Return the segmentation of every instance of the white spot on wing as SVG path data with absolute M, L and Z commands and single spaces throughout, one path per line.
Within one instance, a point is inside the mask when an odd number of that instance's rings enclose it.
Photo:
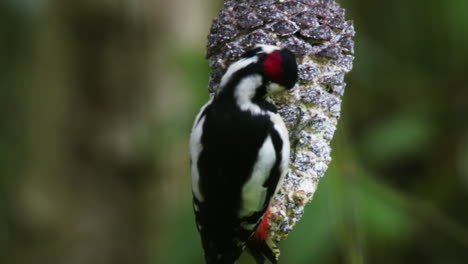
M 244 186 L 242 190 L 242 206 L 239 213 L 240 217 L 245 217 L 250 215 L 255 212 L 260 211 L 266 199 L 267 188 L 263 187 L 264 183 L 270 175 L 271 170 L 276 160 L 276 155 L 272 141 L 271 137 L 268 136 L 259 151 L 251 176 Z

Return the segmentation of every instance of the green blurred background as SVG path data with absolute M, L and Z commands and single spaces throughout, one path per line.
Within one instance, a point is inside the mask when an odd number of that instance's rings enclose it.
M 1 0 L 0 8 L 0 263 L 89 263 L 93 264 L 120 263 L 202 263 L 202 250 L 192 214 L 188 150 L 188 137 L 194 115 L 207 99 L 208 66 L 204 56 L 204 46 L 210 23 L 223 3 L 219 0 L 166 1 L 138 0 Z M 356 57 L 353 71 L 348 75 L 342 115 L 333 143 L 332 162 L 303 218 L 280 247 L 282 251 L 281 263 L 295 264 L 312 263 L 450 263 L 468 263 L 468 15 L 468 0 L 380 0 L 340 0 L 340 4 L 347 9 L 347 17 L 356 23 Z M 254 263 L 250 257 L 244 255 L 239 263 Z

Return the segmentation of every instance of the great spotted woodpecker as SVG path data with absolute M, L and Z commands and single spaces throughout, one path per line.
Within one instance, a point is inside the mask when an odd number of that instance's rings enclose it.
M 288 169 L 290 143 L 287 130 L 283 121 L 276 111 L 275 106 L 269 102 L 266 96 L 271 93 L 291 89 L 295 86 L 298 76 L 297 64 L 293 53 L 287 49 L 274 46 L 260 45 L 248 51 L 227 69 L 215 94 L 201 109 L 195 120 L 191 133 L 190 144 L 193 202 L 197 227 L 200 234 L 207 264 L 232 264 L 237 260 L 244 249 L 248 250 L 259 263 L 264 263 L 265 257 L 273 263 L 277 262 L 277 249 L 267 235 L 268 208 L 272 197 L 278 190 Z

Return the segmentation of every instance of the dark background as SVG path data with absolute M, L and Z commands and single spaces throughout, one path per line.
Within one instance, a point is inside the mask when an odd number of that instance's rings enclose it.
M 90 0 L 2 0 L 0 8 L 0 263 L 202 263 L 202 250 L 192 215 L 188 150 L 188 135 L 196 112 L 207 99 L 208 66 L 204 56 L 204 46 L 210 23 L 222 4 L 219 0 L 130 1 Z M 356 57 L 353 71 L 348 75 L 342 115 L 333 143 L 332 162 L 303 218 L 284 242 L 280 243 L 282 263 L 435 263 L 468 263 L 468 0 L 381 0 L 340 0 L 340 4 L 347 9 L 347 17 L 355 22 Z M 240 263 L 253 263 L 249 256 L 243 256 Z

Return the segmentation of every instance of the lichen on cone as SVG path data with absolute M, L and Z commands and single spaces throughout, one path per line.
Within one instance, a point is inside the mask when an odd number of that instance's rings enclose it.
M 284 240 L 303 214 L 305 204 L 311 200 L 316 189 L 319 179 L 323 177 L 331 160 L 330 142 L 333 137 L 340 115 L 342 98 L 345 86 L 344 75 L 351 70 L 354 57 L 354 43 L 352 39 L 355 33 L 352 21 L 345 20 L 345 10 L 332 0 L 228 0 L 213 21 L 208 38 L 206 55 L 211 69 L 210 76 L 209 91 L 213 92 L 217 89 L 224 71 L 233 62 L 239 59 L 244 52 L 258 44 L 266 44 L 287 47 L 296 55 L 299 69 L 299 83 L 291 92 L 277 95 L 273 98 L 279 112 L 288 127 L 291 144 L 290 169 L 279 192 L 271 202 L 269 219 L 268 234 L 274 241 Z

